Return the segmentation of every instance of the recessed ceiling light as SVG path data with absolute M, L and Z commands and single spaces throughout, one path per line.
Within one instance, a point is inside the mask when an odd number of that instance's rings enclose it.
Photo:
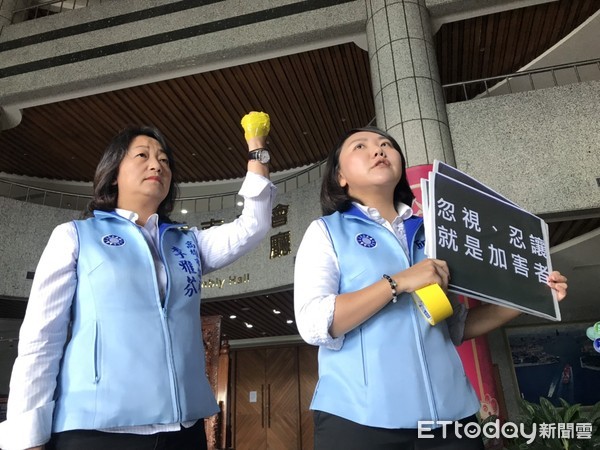
M 282 312 L 276 309 L 274 309 L 272 310 L 274 314 L 279 314 Z
M 290 319 L 289 319 L 285 322 L 288 324 L 292 324 L 294 321 Z
M 244 322 L 246 327 L 249 328 L 253 328 L 253 325 L 246 322 Z
M 182 209 L 181 212 L 182 214 L 186 214 L 189 212 L 185 209 Z
M 242 206 L 244 205 L 243 201 L 239 201 L 235 204 L 237 204 L 237 206 Z
M 228 317 L 231 319 L 235 319 L 238 317 L 234 314 L 233 314 Z

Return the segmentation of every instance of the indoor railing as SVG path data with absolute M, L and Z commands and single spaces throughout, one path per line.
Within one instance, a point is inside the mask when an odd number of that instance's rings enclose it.
M 11 23 L 17 23 L 35 19 L 89 6 L 102 3 L 102 0 L 47 0 L 49 1 L 16 0 L 13 7 Z
M 3 179 L 0 179 L 0 196 L 26 202 L 66 209 L 83 210 L 91 198 L 91 196 L 74 193 L 63 192 L 55 190 L 41 188 Z
M 443 85 L 443 91 L 448 103 L 473 99 L 552 87 L 579 82 L 600 80 L 600 59 L 590 60 L 519 72 L 512 74 Z M 81 194 L 64 192 L 25 185 L 0 178 L 0 196 L 43 205 L 76 210 L 84 210 L 92 196 Z M 179 197 L 176 202 L 174 212 L 203 212 L 221 210 L 238 206 L 241 199 L 235 192 Z M 320 178 L 325 161 L 322 161 L 289 176 L 273 181 L 278 187 L 278 192 L 287 193 L 290 189 L 300 187 L 313 181 L 315 177 Z
M 506 75 L 492 77 L 442 85 L 446 103 L 450 103 L 470 100 L 478 98 L 522 92 L 566 85 L 580 82 L 600 80 L 600 59 L 589 60 L 522 71 Z
M 175 204 L 174 212 L 206 212 L 238 207 L 242 206 L 242 199 L 236 191 L 222 193 L 195 196 L 179 197 Z M 274 185 L 277 186 L 277 194 L 283 194 L 295 190 L 316 180 L 321 179 L 326 161 L 324 160 L 283 178 L 272 180 Z M 273 173 L 272 177 L 277 175 Z
M 27 185 L 0 178 L 0 196 L 35 204 L 60 208 L 84 211 L 91 198 L 90 195 L 66 192 Z M 235 191 L 230 192 L 178 197 L 175 203 L 174 213 L 211 212 L 240 206 L 242 199 Z M 325 163 L 322 161 L 287 176 L 272 181 L 278 187 L 278 194 L 285 193 L 299 188 L 321 178 Z M 273 174 L 274 179 L 277 174 Z

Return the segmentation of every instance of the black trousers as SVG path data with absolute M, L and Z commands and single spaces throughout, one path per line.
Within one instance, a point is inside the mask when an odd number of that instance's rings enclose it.
M 207 450 L 207 444 L 203 418 L 189 428 L 181 427 L 180 431 L 168 432 L 162 432 L 150 435 L 142 435 L 123 433 L 114 433 L 91 430 L 73 430 L 53 434 L 49 443 L 46 444 L 46 450 L 176 450 Z
M 462 450 L 484 450 L 484 445 L 481 437 L 469 439 L 463 436 L 461 440 L 453 434 L 454 428 L 449 426 L 445 437 L 443 437 L 441 427 L 425 434 L 435 436 L 431 438 L 419 438 L 417 429 L 390 429 L 365 426 L 322 411 L 314 411 L 314 418 L 315 429 L 314 436 L 314 450 Z M 474 415 L 460 421 L 463 424 L 478 421 Z

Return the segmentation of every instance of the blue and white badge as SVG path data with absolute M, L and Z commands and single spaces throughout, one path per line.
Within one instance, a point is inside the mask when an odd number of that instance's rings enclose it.
M 375 239 L 367 234 L 361 233 L 356 236 L 356 240 L 358 243 L 360 245 L 367 248 L 372 248 L 376 246 L 377 244 Z
M 119 236 L 111 234 L 112 235 L 106 235 L 102 238 L 102 242 L 106 245 L 111 246 L 121 246 L 125 244 L 125 242 L 123 238 Z

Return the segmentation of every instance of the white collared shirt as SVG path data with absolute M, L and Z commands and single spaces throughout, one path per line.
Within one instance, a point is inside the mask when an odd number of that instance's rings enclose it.
M 75 227 L 71 221 L 60 225 L 55 228 L 39 261 L 31 289 L 26 315 L 20 331 L 18 356 L 13 367 L 7 413 L 9 419 L 0 424 L 0 448 L 7 450 L 29 448 L 44 444 L 50 437 L 54 404 L 53 395 L 70 319 L 70 310 L 77 283 L 76 267 L 79 244 Z M 196 234 L 203 273 L 208 273 L 226 266 L 256 247 L 271 228 L 272 205 L 276 189 L 268 179 L 252 172 L 248 172 L 239 193 L 244 199 L 244 207 L 241 215 L 234 221 L 204 230 L 189 228 Z M 151 216 L 141 230 L 152 249 L 160 292 L 163 297 L 166 290 L 166 271 L 157 253 L 158 231 L 158 215 Z M 180 423 L 116 428 L 104 431 L 144 434 L 180 430 Z M 138 217 L 134 212 L 117 209 L 116 213 L 135 223 Z M 184 426 L 190 426 L 195 422 L 186 422 Z
M 307 229 L 298 250 L 295 263 L 294 303 L 296 322 L 300 334 L 307 343 L 335 350 L 341 349 L 344 339 L 344 335 L 334 338 L 329 333 L 335 310 L 335 303 L 339 288 L 340 272 L 337 255 L 334 249 L 324 222 L 319 219 L 312 222 Z M 404 225 L 404 221 L 413 215 L 410 207 L 402 203 L 397 206 L 398 215 L 391 224 L 381 216 L 378 210 L 356 203 L 352 203 L 370 218 L 394 233 L 408 256 L 408 244 Z M 467 310 L 453 296 L 449 296 L 455 312 L 447 321 L 452 340 L 457 346 L 462 340 Z M 310 280 L 310 282 L 296 282 L 299 280 Z

